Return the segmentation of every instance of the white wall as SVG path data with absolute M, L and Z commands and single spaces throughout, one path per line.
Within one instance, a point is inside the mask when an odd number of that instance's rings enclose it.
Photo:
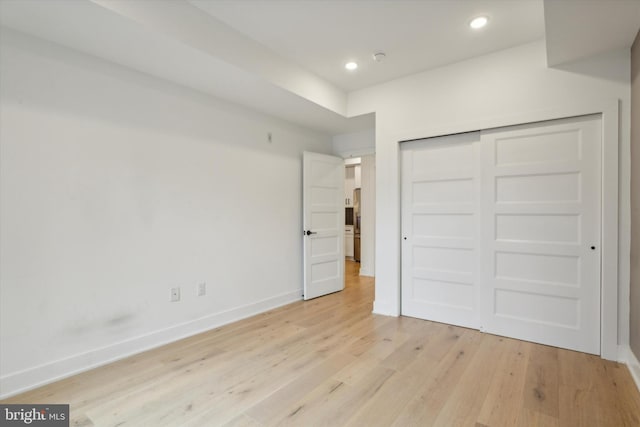
M 631 108 L 632 119 L 631 124 L 631 151 L 630 155 L 631 167 L 631 229 L 630 284 L 631 289 L 630 296 L 630 345 L 636 358 L 640 358 L 640 32 L 638 32 L 631 50 L 632 107 Z
M 0 266 L 0 394 L 5 395 L 80 370 L 285 303 L 300 299 L 302 286 L 301 151 L 332 152 L 330 138 L 52 44 L 3 29 L 0 50 Z M 169 288 L 182 287 L 182 302 L 169 303 Z M 206 280 L 208 295 L 196 298 L 196 285 Z M 267 132 L 273 133 L 273 143 L 267 143 Z
M 361 222 L 361 254 L 360 275 L 365 276 L 375 276 L 375 230 L 376 218 L 375 214 L 376 210 L 375 201 L 375 155 L 367 155 L 361 157 L 361 179 L 362 183 L 361 190 L 361 209 L 362 213 Z
M 368 129 L 361 131 L 336 135 L 333 138 L 333 153 L 344 158 L 356 157 L 360 157 L 364 155 L 369 155 L 375 153 L 375 129 Z
M 585 100 L 619 100 L 620 109 L 619 218 L 619 294 L 618 343 L 628 344 L 629 326 L 629 189 L 630 93 L 629 73 L 630 68 L 629 51 L 612 52 L 558 69 L 547 69 L 544 42 L 536 42 L 400 79 L 349 94 L 349 115 L 357 115 L 376 112 L 376 261 L 376 297 L 374 311 L 397 316 L 399 310 L 400 248 L 400 231 L 398 141 L 405 135 L 420 133 L 430 136 L 480 129 L 485 123 L 514 124 L 512 119 L 523 114 L 564 107 Z

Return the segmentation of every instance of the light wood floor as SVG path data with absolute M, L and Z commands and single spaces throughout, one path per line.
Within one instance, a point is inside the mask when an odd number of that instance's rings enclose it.
M 263 425 L 442 426 L 640 426 L 640 396 L 625 366 L 593 356 L 481 333 L 472 330 L 409 318 L 394 318 L 372 315 L 373 280 L 357 277 L 357 263 L 347 263 L 347 288 L 342 292 L 307 302 L 299 302 L 66 379 L 8 400 L 4 403 L 70 403 L 73 426 L 259 426 Z

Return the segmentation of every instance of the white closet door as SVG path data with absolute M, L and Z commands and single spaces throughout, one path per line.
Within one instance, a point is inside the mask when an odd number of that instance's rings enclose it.
M 410 316 L 468 327 L 478 328 L 478 282 L 479 196 L 479 132 L 402 143 L 402 314 Z
M 481 329 L 487 332 L 595 354 L 600 354 L 600 264 L 601 122 L 599 115 L 484 131 L 481 136 L 483 184 L 482 256 L 483 260 Z

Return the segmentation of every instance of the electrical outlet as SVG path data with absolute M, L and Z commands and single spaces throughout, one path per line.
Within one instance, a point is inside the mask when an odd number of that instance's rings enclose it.
M 180 301 L 180 288 L 178 287 L 174 288 L 171 288 L 171 302 L 176 302 Z
M 206 282 L 202 282 L 198 284 L 197 289 L 197 296 L 202 296 L 206 295 Z

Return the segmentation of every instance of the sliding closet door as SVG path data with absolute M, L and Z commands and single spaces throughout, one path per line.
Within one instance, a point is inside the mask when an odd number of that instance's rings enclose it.
M 402 144 L 401 156 L 402 166 L 402 314 L 415 317 L 469 327 L 478 328 L 478 262 L 480 173 L 479 168 L 479 132 L 421 140 Z
M 482 240 L 481 255 L 483 260 L 481 329 L 487 332 L 595 354 L 600 354 L 600 267 L 601 121 L 598 115 L 500 129 L 482 132 Z
M 402 315 L 476 328 L 491 333 L 596 354 L 600 354 L 600 287 L 601 161 L 601 120 L 599 116 L 588 116 L 415 141 L 401 145 L 402 191 Z

